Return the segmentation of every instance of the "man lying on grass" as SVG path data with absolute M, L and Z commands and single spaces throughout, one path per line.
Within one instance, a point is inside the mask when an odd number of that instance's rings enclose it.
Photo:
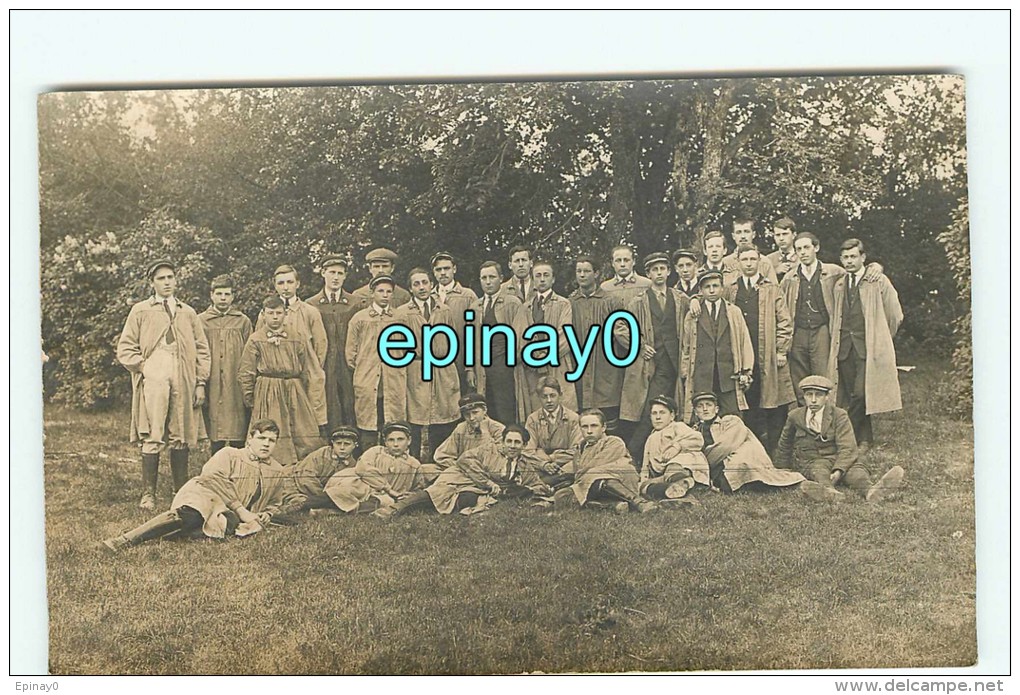
M 358 463 L 353 454 L 358 444 L 359 438 L 357 429 L 350 426 L 342 425 L 335 428 L 330 435 L 330 444 L 315 450 L 288 470 L 288 478 L 283 507 L 283 513 L 291 514 L 307 511 L 314 512 L 319 509 L 336 509 L 335 503 L 324 491 L 332 477 L 340 471 L 352 469 Z
M 606 434 L 606 418 L 599 409 L 589 409 L 582 412 L 579 422 L 583 440 L 577 451 L 574 462 L 575 480 L 573 486 L 557 491 L 554 500 L 556 506 L 560 508 L 573 506 L 610 508 L 619 513 L 625 513 L 629 510 L 644 513 L 657 510 L 659 506 L 654 502 L 642 499 L 639 492 L 640 479 L 623 439 Z
M 830 393 L 834 387 L 832 381 L 823 376 L 813 375 L 804 378 L 799 383 L 806 405 L 790 411 L 779 441 L 776 465 L 801 471 L 808 480 L 802 484 L 801 489 L 809 498 L 818 501 L 842 501 L 846 496 L 834 487 L 840 482 L 870 502 L 879 502 L 901 486 L 904 476 L 904 469 L 896 464 L 878 482 L 872 485 L 870 469 L 860 458 L 852 424 L 847 411 L 828 402 Z
M 538 496 L 545 497 L 552 495 L 552 490 L 540 479 L 537 467 L 523 459 L 521 455 L 529 439 L 528 430 L 517 424 L 511 424 L 502 432 L 501 443 L 489 442 L 462 454 L 454 465 L 440 473 L 435 482 L 423 491 L 408 495 L 390 508 L 381 508 L 373 515 L 379 518 L 388 519 L 416 508 L 433 509 L 443 515 L 458 511 L 466 515 L 485 510 L 501 498 Z
M 245 536 L 263 529 L 269 522 L 283 500 L 286 476 L 285 469 L 271 456 L 281 432 L 278 423 L 269 419 L 259 419 L 251 424 L 245 449 L 225 447 L 213 455 L 203 467 L 201 474 L 184 484 L 174 497 L 170 510 L 123 534 L 102 541 L 104 546 L 113 552 L 151 540 L 178 533 L 186 535 L 200 531 L 210 538 L 223 538 L 229 535 Z

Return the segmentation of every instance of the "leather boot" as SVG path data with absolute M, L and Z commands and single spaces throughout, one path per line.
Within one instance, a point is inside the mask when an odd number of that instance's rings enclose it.
M 624 486 L 617 480 L 603 480 L 602 492 L 609 495 L 626 502 L 631 509 L 643 513 L 651 511 L 657 508 L 654 502 L 642 500 L 628 492 Z
M 141 455 L 142 461 L 142 480 L 143 492 L 139 507 L 148 510 L 155 510 L 155 497 L 158 479 L 159 459 L 159 453 L 148 454 L 144 453 Z
M 136 545 L 148 540 L 159 538 L 179 530 L 184 527 L 184 522 L 176 511 L 169 511 L 158 515 L 138 527 L 119 536 L 112 537 L 102 541 L 103 545 L 112 552 L 117 552 L 131 546 Z
M 171 471 L 175 494 L 189 479 L 189 472 L 188 468 L 189 458 L 189 449 L 171 449 L 169 454 Z

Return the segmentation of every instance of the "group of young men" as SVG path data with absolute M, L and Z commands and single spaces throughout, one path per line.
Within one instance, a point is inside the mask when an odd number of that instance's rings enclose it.
M 407 273 L 408 292 L 393 280 L 397 254 L 377 248 L 365 256 L 372 279 L 353 293 L 344 289 L 349 260 L 339 254 L 322 259 L 323 290 L 304 301 L 297 297 L 300 284 L 293 266 L 279 266 L 273 276 L 275 295 L 265 299 L 255 327 L 233 304 L 233 286 L 227 275 L 212 280 L 209 309 L 201 314 L 175 298 L 176 267 L 159 260 L 148 269 L 154 295 L 131 308 L 116 354 L 133 376 L 132 439 L 141 443 L 143 492 L 139 507 L 154 510 L 160 451 L 168 448 L 176 495 L 170 512 L 125 535 L 103 541 L 114 550 L 153 537 L 200 527 L 207 536 L 255 531 L 276 514 L 312 510 L 340 513 L 370 512 L 385 519 L 418 508 L 473 514 L 508 496 L 530 497 L 537 506 L 575 504 L 644 511 L 683 504 L 696 486 L 731 491 L 746 485 L 797 486 L 811 499 L 843 499 L 838 482 L 876 501 L 901 484 L 903 468 L 893 467 L 874 484 L 866 453 L 874 438 L 870 415 L 901 408 L 893 339 L 903 316 L 895 290 L 858 238 L 842 242 L 839 266 L 818 261 L 819 240 L 784 217 L 773 225 L 778 250 L 764 257 L 755 245 L 755 221 L 738 214 L 731 230 L 736 249 L 729 255 L 722 231 L 705 234 L 703 255 L 691 249 L 647 254 L 640 276 L 631 247 L 619 246 L 612 250 L 613 277 L 602 280 L 600 262 L 584 255 L 573 262 L 577 289 L 566 298 L 554 292 L 555 268 L 523 246 L 510 249 L 508 279 L 496 260 L 479 267 L 480 296 L 457 281 L 456 259 L 445 251 Z M 467 319 L 477 327 L 501 324 L 520 336 L 535 323 L 554 326 L 559 337 L 559 365 L 536 368 L 506 357 L 507 340 L 494 339 L 490 366 L 460 358 L 425 380 L 417 369 L 391 367 L 380 357 L 377 340 L 386 326 L 400 322 L 418 333 L 424 325 L 447 325 L 460 335 Z M 639 328 L 639 359 L 622 369 L 597 351 L 578 381 L 569 382 L 570 352 L 562 327 L 570 324 L 580 336 L 620 309 L 631 313 Z M 198 477 L 188 482 L 188 452 L 207 435 L 214 454 Z M 618 324 L 613 339 L 624 353 L 635 336 Z M 209 498 L 198 504 L 196 488 Z

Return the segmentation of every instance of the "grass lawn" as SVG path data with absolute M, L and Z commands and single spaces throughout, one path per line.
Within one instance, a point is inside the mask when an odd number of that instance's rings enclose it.
M 135 673 L 479 673 L 963 666 L 976 661 L 973 465 L 972 424 L 947 419 L 933 395 L 946 365 L 924 364 L 903 378 L 905 411 L 875 418 L 879 447 L 870 454 L 881 472 L 897 462 L 908 471 L 901 498 L 876 507 L 857 500 L 841 505 L 811 505 L 795 492 L 705 494 L 700 508 L 639 516 L 582 511 L 554 512 L 505 503 L 474 517 L 407 516 L 386 524 L 370 518 L 319 517 L 242 540 L 155 542 L 111 556 L 98 546 L 101 539 L 144 521 L 148 515 L 136 508 L 140 476 L 137 449 L 127 443 L 128 413 L 85 413 L 47 405 L 45 470 L 51 671 L 55 674 Z M 171 497 L 168 466 L 163 458 L 159 506 L 165 510 Z M 203 462 L 193 455 L 192 474 Z

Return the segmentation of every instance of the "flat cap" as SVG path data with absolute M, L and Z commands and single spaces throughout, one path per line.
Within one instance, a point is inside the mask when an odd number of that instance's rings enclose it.
M 384 425 L 381 431 L 384 437 L 393 432 L 398 431 L 410 436 L 411 430 L 409 423 L 405 421 L 391 421 Z
M 370 290 L 374 290 L 378 285 L 383 284 L 388 284 L 392 287 L 395 287 L 395 281 L 391 276 L 387 275 L 380 275 L 375 277 L 370 280 L 369 285 Z
M 447 260 L 454 263 L 454 258 L 449 252 L 441 251 L 433 255 L 430 262 L 431 266 L 435 266 L 436 263 L 442 260 Z
M 325 257 L 320 264 L 321 269 L 325 269 L 332 266 L 341 265 L 346 269 L 349 268 L 349 261 L 345 256 L 338 254 L 332 254 Z
M 375 261 L 387 261 L 395 263 L 399 256 L 393 251 L 387 248 L 381 247 L 372 250 L 366 254 L 366 261 L 370 262 Z
M 699 288 L 706 280 L 713 279 L 718 279 L 721 283 L 723 279 L 723 274 L 717 270 L 707 270 L 700 274 L 697 281 Z
M 718 399 L 715 393 L 708 391 L 703 391 L 694 394 L 692 398 L 692 404 L 696 404 L 703 400 L 711 400 L 714 402 L 718 403 Z
M 699 254 L 692 249 L 686 248 L 675 251 L 672 255 L 672 261 L 674 264 L 681 258 L 688 258 L 692 260 L 696 263 L 700 260 Z
M 174 272 L 176 273 L 176 267 L 174 263 L 166 259 L 160 259 L 153 262 L 148 268 L 146 277 L 150 280 L 152 280 L 157 270 L 164 267 L 170 268 Z
M 801 380 L 798 385 L 801 391 L 812 390 L 822 391 L 828 393 L 833 390 L 834 385 L 830 379 L 820 375 L 811 375 Z
M 667 408 L 673 413 L 677 413 L 677 405 L 675 400 L 671 397 L 666 395 L 661 394 L 649 400 L 649 406 L 657 404 Z
M 479 406 L 486 406 L 487 404 L 484 397 L 478 393 L 468 393 L 459 399 L 458 405 L 461 411 L 469 410 Z
M 646 269 L 656 263 L 665 263 L 667 266 L 670 265 L 670 260 L 668 254 L 664 252 L 654 252 L 645 256 L 643 260 L 643 267 Z
M 359 434 L 356 428 L 350 426 L 342 425 L 332 430 L 330 434 L 330 441 L 335 441 L 339 439 L 349 439 L 356 442 L 359 441 Z

